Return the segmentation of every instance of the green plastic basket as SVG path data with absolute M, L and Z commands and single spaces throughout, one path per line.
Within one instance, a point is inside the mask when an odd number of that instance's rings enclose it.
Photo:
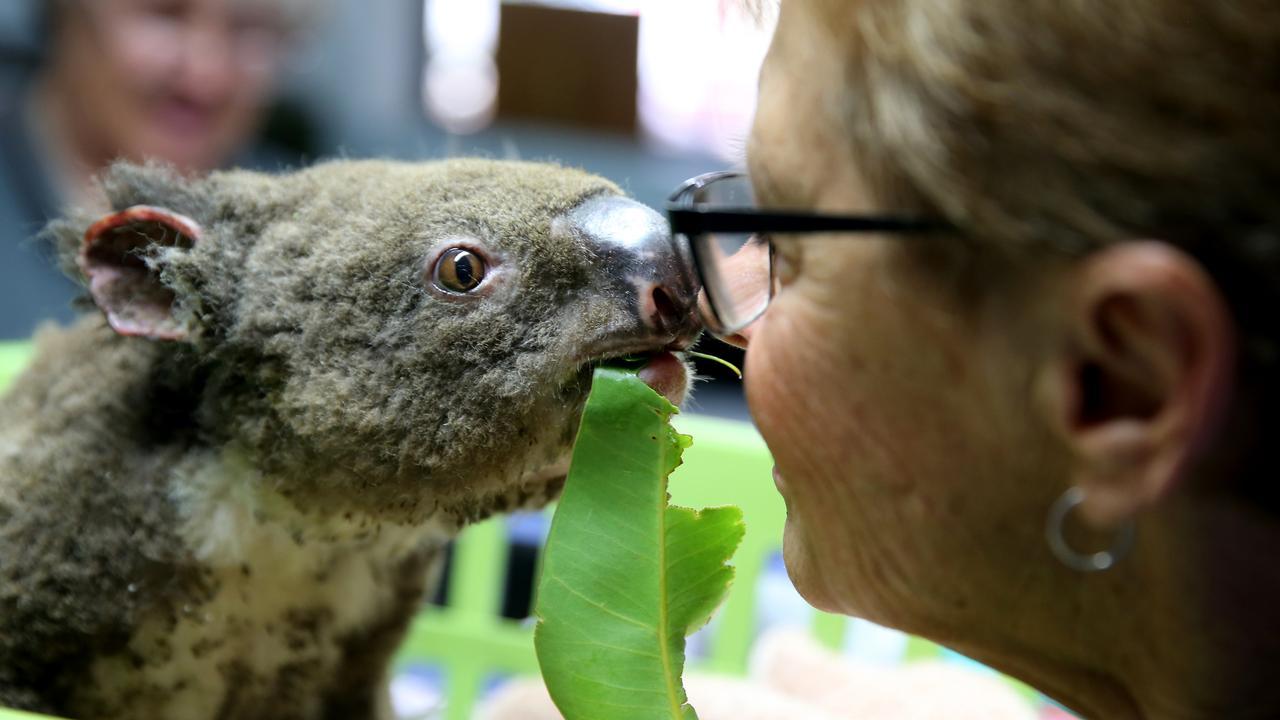
M 684 463 L 670 479 L 672 502 L 693 507 L 733 504 L 742 508 L 747 531 L 735 558 L 736 576 L 731 592 L 716 616 L 716 627 L 698 669 L 742 675 L 757 626 L 756 588 L 768 561 L 779 550 L 786 511 L 771 479 L 771 457 L 755 430 L 749 424 L 694 415 L 676 416 L 677 429 L 694 437 L 694 445 L 684 453 Z M 450 577 L 450 596 L 445 607 L 428 607 L 416 618 L 397 657 L 397 664 L 431 664 L 443 670 L 447 720 L 467 720 L 488 678 L 496 674 L 529 675 L 538 673 L 530 626 L 499 616 L 509 548 L 504 518 L 496 518 L 469 528 L 457 539 Z M 847 627 L 847 618 L 814 612 L 811 631 L 829 647 L 841 647 Z M 0 344 L 0 389 L 20 373 L 30 351 L 27 343 Z M 912 638 L 907 641 L 904 660 L 938 657 L 942 649 L 928 641 Z M 0 708 L 0 720 L 27 720 L 44 717 Z

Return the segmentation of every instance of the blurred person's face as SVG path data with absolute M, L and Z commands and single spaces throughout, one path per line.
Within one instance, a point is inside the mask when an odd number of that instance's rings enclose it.
M 779 489 L 788 506 L 784 551 L 790 574 L 801 593 L 817 607 L 859 615 L 912 630 L 938 632 L 938 623 L 981 622 L 1002 612 L 1002 600 L 985 596 L 1010 582 L 993 574 L 1010 567 L 1029 576 L 1048 564 L 1038 522 L 1052 498 L 1053 467 L 1025 418 L 1029 394 L 1021 383 L 1029 370 L 1020 364 L 1018 317 L 972 319 L 982 313 L 961 312 L 946 292 L 931 287 L 903 251 L 904 243 L 934 241 L 887 236 L 781 236 L 774 237 L 778 290 L 767 312 L 741 335 L 748 341 L 746 388 L 751 411 L 777 462 Z M 783 2 L 776 33 L 761 74 L 759 104 L 748 152 L 752 178 L 760 205 L 841 213 L 881 212 L 862 180 L 842 113 L 841 90 L 849 51 L 832 28 L 845 27 L 819 2 Z
M 254 132 L 274 81 L 285 32 L 283 19 L 274 3 L 239 0 L 79 0 L 65 3 L 54 42 L 51 71 L 83 154 L 105 161 L 115 157 L 164 159 L 189 172 L 209 169 L 224 163 Z

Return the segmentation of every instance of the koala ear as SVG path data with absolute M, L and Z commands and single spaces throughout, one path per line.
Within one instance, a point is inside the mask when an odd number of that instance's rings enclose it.
M 166 248 L 190 249 L 200 238 L 200 226 L 188 217 L 159 207 L 136 205 L 101 218 L 86 231 L 76 262 L 88 281 L 90 294 L 97 305 L 105 312 L 108 322 L 117 333 L 161 340 L 180 340 L 187 337 L 187 329 L 173 317 L 174 291 L 162 283 L 157 265 L 157 251 Z

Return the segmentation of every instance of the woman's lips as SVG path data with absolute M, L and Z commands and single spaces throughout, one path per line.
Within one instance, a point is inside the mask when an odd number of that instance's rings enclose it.
M 775 486 L 780 493 L 783 493 L 785 489 L 785 482 L 776 464 L 772 469 L 772 474 L 775 484 Z
M 683 362 L 672 353 L 664 351 L 651 355 L 647 364 L 636 373 L 640 379 L 677 406 L 681 404 L 685 398 L 688 388 L 688 372 Z

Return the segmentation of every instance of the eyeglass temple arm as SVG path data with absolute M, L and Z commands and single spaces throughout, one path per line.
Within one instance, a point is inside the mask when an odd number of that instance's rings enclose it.
M 682 207 L 666 209 L 672 232 L 688 235 L 712 232 L 758 233 L 859 232 L 892 232 L 911 233 L 944 230 L 950 227 L 947 223 L 935 219 L 903 216 L 847 216 L 763 211 L 752 208 L 728 208 L 715 210 Z

